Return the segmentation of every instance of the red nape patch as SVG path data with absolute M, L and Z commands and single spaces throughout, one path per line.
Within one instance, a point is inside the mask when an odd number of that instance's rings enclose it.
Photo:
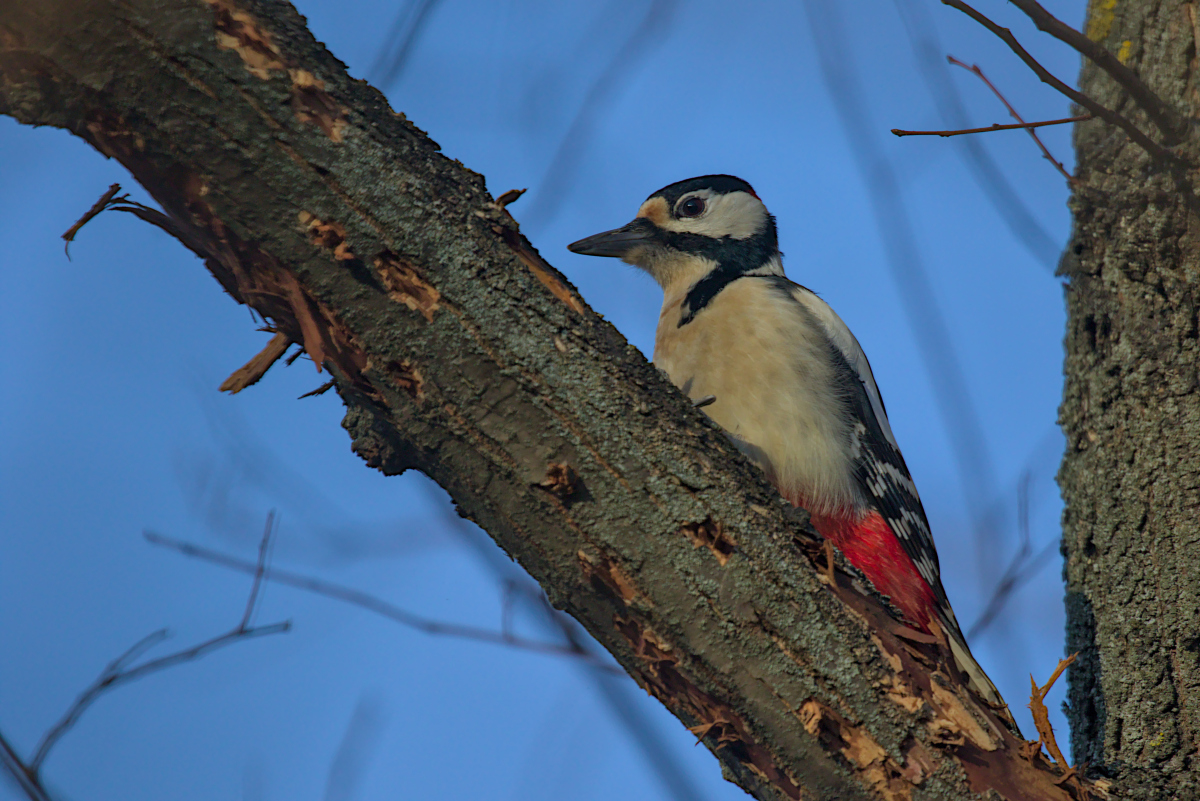
M 915 627 L 929 633 L 928 623 L 935 617 L 936 603 L 932 589 L 927 584 L 893 532 L 878 512 L 873 511 L 864 517 L 811 514 L 811 522 L 818 532 L 837 546 L 854 566 L 861 570 L 879 592 L 889 597 L 893 603 Z

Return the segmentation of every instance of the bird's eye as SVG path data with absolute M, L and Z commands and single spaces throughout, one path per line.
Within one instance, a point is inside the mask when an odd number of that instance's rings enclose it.
M 700 216 L 704 212 L 706 207 L 704 199 L 700 197 L 691 197 L 681 204 L 678 210 L 679 216 L 692 218 Z

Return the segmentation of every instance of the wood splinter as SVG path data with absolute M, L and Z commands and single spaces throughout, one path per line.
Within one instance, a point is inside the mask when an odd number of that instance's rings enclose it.
M 503 208 L 519 199 L 528 189 L 511 189 L 500 195 L 495 201 L 495 205 Z
M 265 348 L 244 365 L 233 373 L 220 386 L 218 390 L 235 394 L 258 382 L 276 361 L 281 358 L 291 344 L 291 340 L 285 333 L 277 332 L 272 338 Z

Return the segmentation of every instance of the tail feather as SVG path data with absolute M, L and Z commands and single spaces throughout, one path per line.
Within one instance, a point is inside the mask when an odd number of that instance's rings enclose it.
M 1005 723 L 1013 734 L 1022 737 L 1020 730 L 999 691 L 973 656 L 957 623 L 952 617 L 948 621 L 944 615 L 939 615 L 939 620 L 945 633 L 957 667 L 967 675 L 969 687 L 992 708 Z

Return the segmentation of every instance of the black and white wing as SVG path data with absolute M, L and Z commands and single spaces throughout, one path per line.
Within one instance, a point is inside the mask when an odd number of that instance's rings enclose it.
M 953 614 L 940 579 L 940 565 L 929 525 L 918 492 L 905 463 L 890 427 L 883 401 L 876 384 L 866 355 L 849 329 L 828 304 L 806 288 L 793 284 L 793 297 L 811 313 L 822 326 L 832 346 L 834 360 L 842 363 L 847 380 L 845 391 L 851 406 L 852 424 L 850 453 L 855 474 L 864 495 L 863 500 L 884 518 L 949 617 L 954 622 Z

